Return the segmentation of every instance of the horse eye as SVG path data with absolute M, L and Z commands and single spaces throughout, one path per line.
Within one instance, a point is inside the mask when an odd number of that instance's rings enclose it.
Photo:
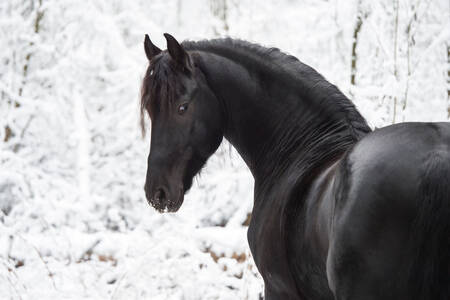
M 178 112 L 180 115 L 186 112 L 188 108 L 188 104 L 186 103 L 182 104 L 178 107 Z

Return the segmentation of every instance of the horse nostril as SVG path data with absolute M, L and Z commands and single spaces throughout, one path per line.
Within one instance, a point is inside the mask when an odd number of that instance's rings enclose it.
M 158 188 L 154 196 L 154 197 L 156 201 L 156 202 L 160 203 L 164 201 L 166 197 L 164 190 L 162 188 Z

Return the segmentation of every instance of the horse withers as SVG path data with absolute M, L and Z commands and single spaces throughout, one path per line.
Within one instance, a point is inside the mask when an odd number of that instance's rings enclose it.
M 450 123 L 403 123 L 372 131 L 350 100 L 312 68 L 274 48 L 266 48 L 240 40 L 228 39 L 178 43 L 171 35 L 165 34 L 168 49 L 162 52 L 146 35 L 144 45 L 149 64 L 142 86 L 142 116 L 147 111 L 151 119 L 151 143 L 145 187 L 146 196 L 150 204 L 159 211 L 175 212 L 179 209 L 194 177 L 218 147 L 224 137 L 235 147 L 251 171 L 255 180 L 254 203 L 248 234 L 249 245 L 256 264 L 264 280 L 266 299 L 450 299 Z

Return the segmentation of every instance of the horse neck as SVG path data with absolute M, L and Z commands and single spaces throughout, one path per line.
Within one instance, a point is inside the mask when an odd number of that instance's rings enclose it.
M 348 105 L 351 109 L 347 112 L 342 106 L 332 108 L 319 104 L 319 99 L 305 99 L 296 83 L 287 84 L 281 81 L 265 81 L 266 75 L 263 71 L 255 72 L 249 68 L 219 55 L 202 53 L 199 65 L 204 74 L 210 88 L 221 103 L 226 122 L 224 126 L 224 136 L 238 151 L 248 166 L 254 176 L 256 185 L 263 184 L 269 179 L 281 176 L 291 167 L 295 166 L 307 172 L 306 166 L 312 168 L 316 165 L 331 160 L 341 154 L 357 141 L 360 137 L 370 130 L 348 99 Z M 361 122 L 361 126 L 354 127 L 351 120 L 355 118 Z M 339 93 L 340 97 L 345 97 L 336 88 L 332 92 Z M 313 95 L 318 93 L 308 92 Z

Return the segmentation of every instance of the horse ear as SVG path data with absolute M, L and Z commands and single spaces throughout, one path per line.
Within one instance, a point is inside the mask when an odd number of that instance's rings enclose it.
M 159 54 L 162 50 L 160 49 L 152 43 L 147 33 L 145 36 L 144 45 L 144 47 L 145 53 L 149 61 L 155 56 Z
M 179 65 L 183 67 L 188 67 L 189 62 L 189 58 L 187 53 L 184 49 L 177 41 L 173 36 L 167 33 L 164 33 L 164 37 L 166 38 L 167 44 L 167 49 L 170 55 L 177 63 Z

